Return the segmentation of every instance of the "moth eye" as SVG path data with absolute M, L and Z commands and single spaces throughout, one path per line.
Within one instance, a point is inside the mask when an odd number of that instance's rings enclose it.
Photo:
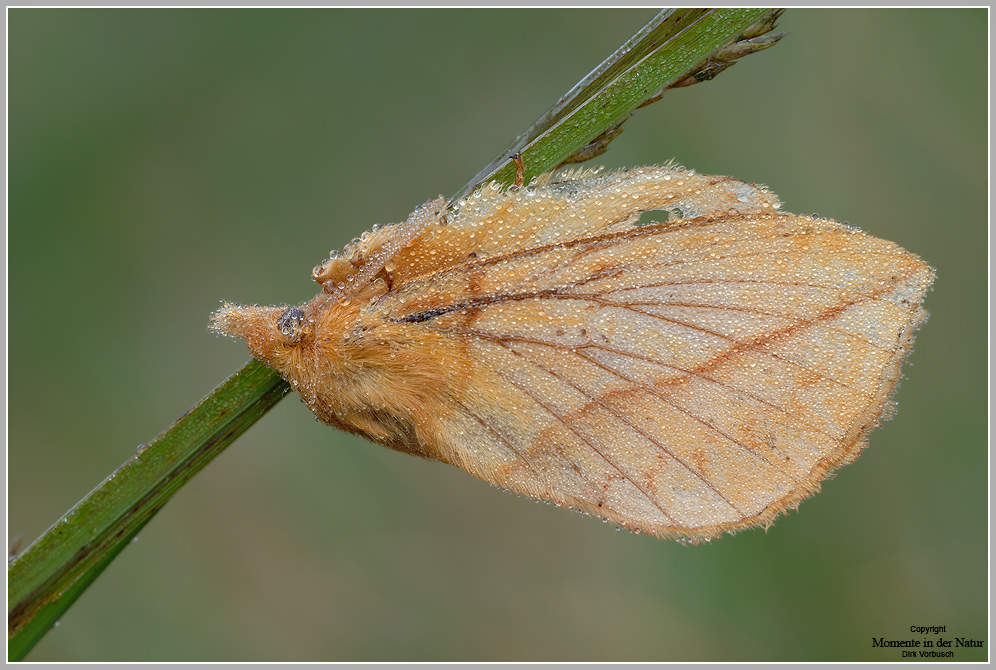
M 296 308 L 287 308 L 278 318 L 277 322 L 277 326 L 281 333 L 293 340 L 299 332 L 305 315 L 302 309 Z

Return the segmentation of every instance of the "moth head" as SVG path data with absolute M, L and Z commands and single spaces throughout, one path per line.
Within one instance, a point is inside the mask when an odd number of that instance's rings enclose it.
M 310 323 L 307 312 L 300 307 L 276 306 L 246 306 L 224 302 L 222 307 L 211 315 L 210 329 L 217 333 L 245 340 L 253 356 L 283 374 L 292 362 L 295 352 L 306 338 L 310 330 Z

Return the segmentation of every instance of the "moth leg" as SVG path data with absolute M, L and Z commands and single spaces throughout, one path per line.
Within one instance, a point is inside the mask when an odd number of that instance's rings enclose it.
M 665 92 L 673 88 L 683 87 L 711 79 L 743 57 L 771 47 L 779 41 L 786 33 L 766 34 L 775 28 L 776 21 L 785 10 L 780 9 L 773 12 L 738 35 L 732 41 L 721 47 L 700 64 L 694 71 L 659 91 L 637 106 L 637 109 L 648 106 L 661 99 Z M 568 164 L 581 163 L 603 154 L 612 140 L 622 132 L 622 126 L 633 114 L 629 113 L 604 132 L 576 151 L 557 166 L 558 168 Z
M 511 159 L 515 166 L 516 171 L 513 184 L 513 188 L 519 188 L 523 186 L 525 174 L 525 167 L 521 152 L 518 151 L 512 154 Z
M 638 108 L 649 105 L 660 99 L 667 90 L 687 86 L 711 79 L 743 57 L 766 49 L 777 43 L 787 33 L 765 34 L 774 29 L 776 21 L 785 10 L 780 9 L 748 28 L 729 43 L 721 47 L 689 74 L 663 89 L 643 102 Z
M 624 130 L 623 125 L 633 114 L 629 113 L 612 126 L 576 151 L 557 166 L 559 168 L 565 165 L 585 162 L 606 152 L 611 141 L 616 137 Z

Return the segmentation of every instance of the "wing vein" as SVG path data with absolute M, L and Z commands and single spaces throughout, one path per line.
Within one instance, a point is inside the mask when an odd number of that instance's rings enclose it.
M 628 357 L 648 363 L 655 366 L 672 368 L 683 375 L 695 377 L 716 385 L 729 391 L 742 394 L 785 415 L 786 417 L 834 440 L 837 438 L 816 426 L 810 424 L 788 410 L 746 390 L 733 387 L 701 372 L 680 367 L 676 365 L 663 363 L 658 360 L 631 352 L 598 344 L 592 344 L 579 347 L 570 347 L 522 336 L 499 336 L 481 331 L 468 330 L 459 332 L 485 340 L 507 342 L 511 341 L 542 345 L 574 352 L 580 352 L 586 349 L 597 349 L 610 353 Z M 592 360 L 590 356 L 585 356 L 587 360 Z
M 531 399 L 539 406 L 582 440 L 600 457 L 638 490 L 673 524 L 678 525 L 676 521 L 658 502 L 611 459 L 600 450 L 563 417 L 547 405 L 526 387 L 516 382 L 498 368 L 492 369 L 509 383 L 517 388 Z M 499 340 L 495 340 L 501 347 L 506 345 Z
M 522 451 L 521 451 L 496 428 L 483 417 L 466 405 L 459 401 L 455 401 L 457 405 L 463 409 L 468 415 L 472 417 L 499 440 L 505 444 L 512 453 L 525 464 L 533 473 L 536 477 L 537 481 L 542 481 L 546 484 L 548 492 L 556 491 L 557 487 L 550 485 L 546 478 Z M 579 475 L 584 476 L 580 472 Z
M 683 459 L 679 457 L 653 436 L 644 431 L 628 418 L 598 398 L 593 396 L 546 366 L 509 347 L 499 340 L 497 342 L 513 353 L 572 387 L 577 391 L 608 411 L 682 466 L 690 473 L 696 477 L 739 514 L 744 513 L 731 501 L 711 482 Z M 623 376 L 610 369 L 605 368 L 589 358 L 585 357 L 589 361 L 625 380 L 630 381 Z M 732 443 L 740 444 L 735 440 L 730 438 L 717 429 L 713 429 L 718 433 L 728 438 Z M 712 429 L 708 424 L 687 412 L 685 413 Z M 652 498 L 640 488 L 643 493 L 653 502 Z M 740 445 L 750 452 L 755 453 L 744 445 Z M 763 455 L 754 454 L 765 461 Z M 676 407 L 680 411 L 685 411 L 680 408 Z
M 600 362 L 583 352 L 578 352 L 581 356 L 595 365 L 629 383 L 637 385 L 671 406 L 676 410 L 682 413 L 736 445 L 742 448 L 756 458 L 778 469 L 777 465 L 771 462 L 765 455 L 721 430 L 686 408 L 680 406 L 671 398 L 662 393 L 657 388 L 626 376 L 619 371 Z M 734 393 L 739 392 L 712 380 L 708 380 Z M 787 473 L 794 483 L 798 483 L 795 477 Z

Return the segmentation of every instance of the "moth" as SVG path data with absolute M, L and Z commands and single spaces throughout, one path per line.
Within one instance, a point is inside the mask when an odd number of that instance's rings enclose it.
M 430 200 L 402 223 L 372 229 L 314 269 L 319 295 L 297 307 L 224 305 L 212 315 L 211 329 L 246 341 L 252 355 L 281 374 L 320 421 L 400 451 L 449 463 L 496 486 L 594 515 L 632 531 L 696 541 L 770 522 L 819 490 L 821 479 L 862 453 L 869 431 L 893 412 L 892 394 L 924 313 L 921 304 L 934 272 L 921 259 L 896 245 L 828 219 L 783 213 L 778 198 L 765 187 L 670 165 L 604 173 L 589 170 L 543 175 L 524 187 L 488 183 L 461 201 Z

